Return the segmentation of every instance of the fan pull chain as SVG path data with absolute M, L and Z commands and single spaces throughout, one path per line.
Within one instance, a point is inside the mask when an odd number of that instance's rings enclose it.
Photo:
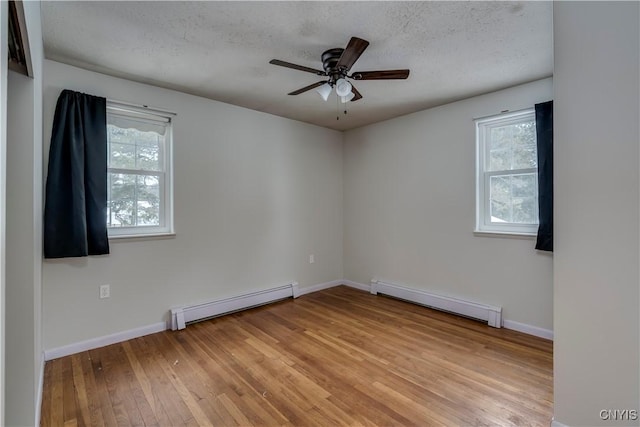
M 337 117 L 336 115 L 336 120 L 339 120 L 340 116 L 339 117 L 340 101 L 341 101 L 340 96 L 339 97 L 336 93 L 336 111 Z M 345 101 L 344 106 L 344 112 L 343 110 L 344 115 L 346 115 L 348 114 L 347 109 L 347 104 Z

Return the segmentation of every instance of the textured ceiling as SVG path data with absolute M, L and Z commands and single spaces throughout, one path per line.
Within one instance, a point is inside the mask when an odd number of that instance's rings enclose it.
M 103 73 L 169 88 L 248 108 L 340 130 L 349 129 L 495 90 L 550 76 L 552 72 L 552 6 L 550 2 L 254 2 L 152 2 L 44 1 L 42 5 L 44 47 L 47 58 Z M 334 95 L 325 103 L 314 90 L 296 96 L 287 96 L 289 92 L 321 80 L 313 74 L 275 66 L 267 63 L 274 58 L 322 70 L 321 53 L 330 48 L 345 47 L 352 35 L 368 40 L 371 44 L 353 67 L 352 71 L 410 68 L 411 74 L 407 80 L 354 82 L 364 99 L 347 104 L 348 115 L 336 120 L 336 100 Z

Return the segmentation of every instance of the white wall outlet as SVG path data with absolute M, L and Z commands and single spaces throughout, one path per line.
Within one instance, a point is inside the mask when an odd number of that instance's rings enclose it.
M 315 257 L 312 253 L 310 256 L 309 254 L 309 263 L 313 264 L 315 261 Z
M 104 284 L 99 287 L 99 298 L 101 299 L 110 298 L 110 285 L 108 284 Z

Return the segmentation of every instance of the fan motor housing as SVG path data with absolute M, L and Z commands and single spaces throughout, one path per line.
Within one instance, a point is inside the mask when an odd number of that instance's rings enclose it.
M 336 66 L 344 50 L 345 49 L 339 48 L 333 48 L 335 49 L 330 49 L 324 52 L 321 57 L 323 65 L 323 69 L 329 74 L 338 73 Z
M 339 48 L 334 48 L 328 50 L 323 53 L 321 57 L 323 65 L 323 68 L 329 77 L 328 83 L 332 86 L 336 83 L 337 80 L 345 77 L 345 73 L 341 71 L 337 68 L 337 64 L 341 56 L 345 49 Z

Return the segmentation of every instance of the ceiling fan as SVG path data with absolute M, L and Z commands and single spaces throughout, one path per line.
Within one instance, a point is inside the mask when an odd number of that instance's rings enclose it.
M 348 79 L 357 80 L 374 80 L 407 79 L 409 75 L 410 69 L 367 71 L 355 72 L 349 75 L 350 69 L 368 46 L 370 42 L 353 36 L 345 49 L 339 48 L 330 49 L 324 52 L 321 57 L 324 71 L 275 59 L 271 60 L 270 64 L 281 66 L 311 73 L 328 78 L 289 93 L 288 95 L 298 95 L 315 88 L 326 102 L 335 86 L 336 93 L 343 103 L 350 101 L 357 101 L 363 97 Z

